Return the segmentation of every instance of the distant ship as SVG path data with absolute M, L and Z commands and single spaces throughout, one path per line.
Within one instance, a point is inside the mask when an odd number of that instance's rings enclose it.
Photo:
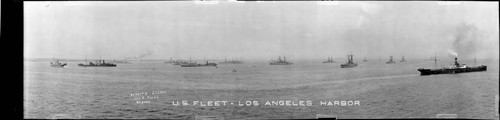
M 286 61 L 286 57 L 284 55 L 284 60 L 281 60 L 280 56 L 279 56 L 277 61 L 273 61 L 269 64 L 272 65 L 289 65 L 293 64 L 293 63 Z
M 323 61 L 323 63 L 335 63 L 335 61 L 333 61 L 333 57 L 328 57 L 328 60 L 327 61 Z
M 170 64 L 174 65 L 178 65 L 187 64 L 189 62 L 185 62 L 180 60 L 176 60 L 176 61 Z
M 67 65 L 67 63 L 62 63 L 58 61 L 60 60 L 55 60 L 52 62 L 50 62 L 50 65 L 53 67 L 63 67 Z
M 405 57 L 403 56 L 401 61 L 399 62 L 406 62 Z
M 173 61 L 171 57 L 170 60 L 163 63 L 170 64 L 175 63 L 177 61 Z
M 464 64 L 460 65 L 458 62 L 457 58 L 455 56 L 455 64 L 451 66 L 442 68 L 430 69 L 432 68 L 420 68 L 416 69 L 420 72 L 421 72 L 421 75 L 441 74 L 450 74 L 459 73 L 470 72 L 485 71 L 487 70 L 487 66 L 483 65 L 472 67 L 467 66 Z M 437 61 L 436 59 L 435 61 Z
M 113 60 L 112 63 L 116 63 L 125 64 L 131 63 L 124 59 L 122 60 Z
M 385 63 L 388 64 L 395 64 L 395 61 L 393 61 L 393 56 L 390 56 L 390 60 Z
M 357 65 L 357 63 L 354 63 L 353 60 L 353 55 L 351 54 L 352 55 L 347 55 L 348 59 L 347 63 L 343 64 L 341 64 L 341 68 L 347 68 L 356 67 Z
M 78 64 L 78 66 L 83 67 L 115 67 L 118 65 L 111 63 L 107 63 L 103 60 L 98 60 L 94 62 L 89 62 L 89 64 Z
M 238 60 L 236 57 L 236 60 L 230 60 L 228 61 L 226 57 L 224 61 L 225 62 L 218 62 L 221 64 L 242 64 L 243 62 Z
M 215 67 L 218 65 L 215 63 L 209 63 L 207 60 L 205 64 L 197 64 L 196 62 L 192 63 L 192 62 L 187 63 L 183 63 L 182 62 L 181 67 L 213 67 L 211 66 Z
M 365 56 L 362 62 L 367 62 L 367 60 Z

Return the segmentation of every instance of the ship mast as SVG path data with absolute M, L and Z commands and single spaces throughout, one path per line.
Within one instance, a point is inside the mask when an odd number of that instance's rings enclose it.
M 437 67 L 437 60 L 436 51 L 435 53 L 435 57 L 434 58 L 435 64 L 434 65 L 436 69 Z

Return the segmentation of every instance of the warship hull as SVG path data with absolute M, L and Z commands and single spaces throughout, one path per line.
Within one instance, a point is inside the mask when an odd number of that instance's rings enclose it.
M 356 64 L 341 64 L 341 68 L 350 68 L 355 67 L 358 65 Z
M 291 65 L 293 63 L 270 63 L 270 65 Z
M 425 75 L 440 74 L 452 74 L 459 73 L 474 72 L 485 71 L 487 70 L 487 66 L 482 65 L 482 66 L 473 67 L 459 68 L 451 68 L 433 69 L 429 69 L 421 68 L 417 69 L 420 73 L 421 71 L 421 75 Z

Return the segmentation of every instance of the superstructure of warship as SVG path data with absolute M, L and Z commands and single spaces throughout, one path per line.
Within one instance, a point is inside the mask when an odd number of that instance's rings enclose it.
M 242 64 L 243 62 L 237 59 L 239 58 L 236 58 L 236 60 L 232 59 L 231 60 L 227 60 L 227 58 L 225 58 L 224 62 L 218 62 L 221 64 Z
M 327 61 L 323 61 L 323 63 L 335 63 L 335 61 L 333 61 L 333 57 L 328 57 Z
M 341 68 L 347 68 L 356 67 L 357 65 L 357 63 L 354 63 L 353 60 L 353 55 L 351 54 L 346 56 L 348 57 L 348 59 L 347 63 L 343 64 L 341 64 Z
M 63 67 L 67 65 L 67 63 L 63 63 L 58 60 L 54 60 L 53 62 L 50 62 L 50 65 L 53 67 Z
M 393 56 L 390 56 L 389 62 L 388 60 L 386 63 L 387 64 L 395 64 L 395 61 L 393 61 Z
M 289 65 L 293 64 L 293 63 L 286 61 L 286 59 L 285 55 L 283 60 L 282 61 L 280 56 L 279 56 L 277 61 L 273 61 L 268 64 L 273 65 Z

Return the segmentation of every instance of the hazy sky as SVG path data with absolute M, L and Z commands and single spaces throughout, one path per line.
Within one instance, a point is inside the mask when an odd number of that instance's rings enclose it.
M 193 2 L 135 1 L 126 2 L 104 1 L 97 1 L 69 2 L 61 1 L 59 2 L 24 2 L 24 56 L 28 58 L 96 58 L 121 59 L 125 57 L 131 57 L 147 59 L 175 58 L 220 59 L 235 57 L 241 57 L 247 59 L 271 59 L 285 55 L 290 59 L 312 58 L 316 59 L 331 56 L 344 59 L 346 54 L 352 53 L 359 58 L 365 57 L 374 59 L 380 57 L 385 59 L 392 55 L 398 58 L 403 55 L 407 58 L 430 58 L 436 51 L 439 56 L 444 56 L 450 53 L 457 52 L 459 57 L 499 58 L 499 15 L 497 2 L 460 2 L 460 4 L 444 5 L 436 1 L 426 2 L 379 2 L 375 1 L 367 2 L 340 2 L 336 5 L 319 5 L 315 2 L 218 2 L 218 4 L 197 4 Z

